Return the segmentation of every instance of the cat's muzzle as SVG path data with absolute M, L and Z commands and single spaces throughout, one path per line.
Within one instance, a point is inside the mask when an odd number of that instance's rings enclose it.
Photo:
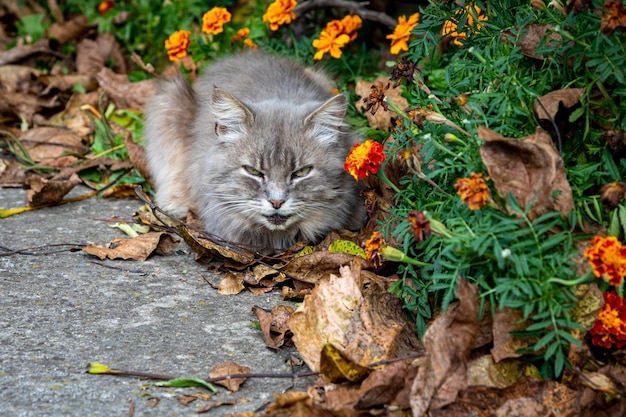
M 271 223 L 278 226 L 283 225 L 288 220 L 290 216 L 286 216 L 278 214 L 272 214 L 274 215 L 266 216 Z

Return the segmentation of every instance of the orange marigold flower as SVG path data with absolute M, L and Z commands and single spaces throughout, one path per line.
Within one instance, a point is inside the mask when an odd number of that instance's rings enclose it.
M 626 276 L 626 247 L 616 238 L 612 236 L 607 237 L 595 236 L 592 241 L 592 246 L 585 250 L 584 255 L 588 258 L 592 268 L 593 274 L 598 278 L 602 278 L 608 281 L 612 285 L 616 286 L 620 285 L 624 276 Z
M 432 233 L 430 223 L 426 217 L 423 211 L 413 211 L 408 214 L 408 219 L 416 241 L 421 242 Z
M 268 8 L 263 16 L 263 22 L 269 23 L 271 31 L 276 31 L 282 25 L 292 23 L 290 22 L 296 18 L 296 14 L 291 11 L 297 6 L 297 0 L 276 0 L 268 6 Z
M 341 48 L 350 41 L 350 37 L 348 35 L 328 32 L 326 30 L 322 30 L 319 39 L 314 39 L 312 43 L 314 48 L 318 49 L 314 56 L 314 60 L 319 60 L 323 58 L 324 54 L 328 52 L 332 57 L 337 59 L 341 57 L 342 53 Z
M 180 30 L 173 33 L 165 42 L 165 47 L 167 50 L 170 61 L 177 61 L 182 58 L 186 56 L 190 43 L 189 37 L 192 32 L 184 30 Z
M 214 7 L 203 15 L 202 20 L 202 32 L 215 35 L 223 32 L 223 25 L 231 21 L 231 14 L 226 8 L 220 7 Z
M 391 54 L 398 54 L 402 51 L 408 51 L 408 41 L 411 35 L 411 31 L 417 26 L 420 15 L 418 12 L 409 17 L 408 22 L 405 15 L 400 16 L 398 19 L 398 23 L 394 30 L 393 34 L 387 35 L 386 38 L 391 40 Z
M 374 231 L 371 236 L 365 243 L 365 256 L 366 260 L 372 264 L 376 268 L 381 266 L 382 262 L 381 251 L 385 245 L 386 245 L 381 233 L 377 231 Z
M 357 36 L 356 32 L 362 25 L 362 19 L 357 15 L 346 15 L 341 21 L 343 28 L 343 33 L 349 35 L 352 42 Z
M 255 49 L 258 48 L 258 45 L 251 39 L 248 38 L 244 40 L 244 45 L 251 49 Z
M 482 15 L 481 9 L 475 5 L 468 5 L 463 10 L 459 10 L 456 14 L 460 14 L 464 12 L 468 12 L 467 25 L 473 27 L 475 31 L 479 30 L 482 26 L 479 22 L 484 21 L 488 20 L 487 16 Z M 459 40 L 466 40 L 468 35 L 464 32 L 459 33 L 456 22 L 452 20 L 446 20 L 442 28 L 442 35 L 444 36 L 448 35 L 454 38 L 454 45 L 463 46 L 463 43 Z M 474 14 L 478 17 L 478 22 L 475 22 L 474 18 Z M 473 8 L 473 15 L 470 8 Z
M 608 0 L 602 7 L 608 10 L 608 12 L 604 14 L 601 19 L 600 29 L 602 33 L 608 36 L 612 34 L 615 29 L 619 29 L 623 32 L 626 28 L 626 8 L 623 4 L 623 0 Z
M 250 29 L 246 27 L 245 27 L 238 30 L 235 35 L 232 36 L 231 39 L 236 42 L 242 41 L 245 38 L 249 35 L 250 31 Z
M 612 292 L 607 293 L 603 293 L 605 304 L 599 313 L 596 321 L 590 332 L 592 344 L 606 348 L 614 347 L 619 348 L 626 346 L 626 300 Z
M 369 139 L 362 143 L 355 144 L 350 151 L 345 161 L 344 168 L 355 180 L 362 179 L 370 173 L 372 174 L 376 174 L 380 168 L 381 163 L 384 162 L 385 158 L 384 149 L 382 145 L 374 140 Z
M 481 209 L 486 206 L 490 196 L 490 191 L 486 183 L 486 180 L 482 178 L 482 173 L 471 173 L 470 178 L 458 178 L 454 186 L 457 191 L 457 193 L 462 199 L 464 204 L 468 204 L 471 210 Z
M 103 15 L 108 11 L 114 7 L 114 2 L 112 1 L 103 1 L 101 2 L 100 2 L 97 8 L 100 15 Z

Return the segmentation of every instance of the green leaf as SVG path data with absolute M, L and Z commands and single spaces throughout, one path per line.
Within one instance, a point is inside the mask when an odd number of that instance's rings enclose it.
M 211 384 L 202 379 L 198 378 L 176 378 L 169 380 L 146 384 L 147 385 L 162 387 L 203 387 L 213 392 L 218 392 L 214 385 Z
M 365 251 L 360 246 L 353 242 L 346 240 L 335 240 L 328 248 L 329 252 L 334 253 L 340 252 L 349 254 L 354 255 L 359 255 L 365 259 Z

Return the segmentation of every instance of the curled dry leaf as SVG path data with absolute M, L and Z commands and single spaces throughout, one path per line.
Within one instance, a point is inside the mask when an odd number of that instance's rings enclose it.
M 277 349 L 285 344 L 287 335 L 290 330 L 288 324 L 289 319 L 295 310 L 292 307 L 283 305 L 278 305 L 273 307 L 270 312 L 257 306 L 253 306 L 252 310 L 259 320 L 259 321 L 266 345 L 273 349 Z
M 219 293 L 225 295 L 234 295 L 239 293 L 244 290 L 243 277 L 239 274 L 235 274 L 227 272 L 221 280 L 217 287 Z
M 553 128 L 552 122 L 554 121 L 559 128 L 569 123 L 569 117 L 575 107 L 579 105 L 580 101 L 586 90 L 585 88 L 570 88 L 553 91 L 538 98 L 533 101 L 533 109 L 537 117 L 543 126 L 548 129 Z
M 142 176 L 148 183 L 152 185 L 152 180 L 149 168 L 148 168 L 147 164 L 145 148 L 135 142 L 134 142 L 130 134 L 125 134 L 123 137 L 123 142 L 128 152 L 129 158 L 131 162 L 135 168 Z
M 552 142 L 550 135 L 538 128 L 533 134 L 523 139 L 507 138 L 483 126 L 478 126 L 478 136 L 485 141 L 480 150 L 481 157 L 499 194 L 505 198 L 510 192 L 521 207 L 525 208 L 529 203 L 533 204 L 528 216 L 533 219 L 549 212 L 559 211 L 566 217 L 574 206 L 571 188 L 567 180 L 562 159 Z
M 249 373 L 250 369 L 249 367 L 243 366 L 231 361 L 216 364 L 209 374 L 209 378 L 215 378 L 230 375 L 241 374 L 245 374 Z M 222 385 L 232 392 L 237 392 L 242 384 L 245 382 L 246 378 L 230 378 L 214 382 L 215 384 Z
M 71 40 L 79 38 L 91 28 L 87 17 L 83 15 L 78 15 L 73 18 L 62 23 L 54 23 L 46 29 L 46 33 L 47 37 L 54 39 L 62 45 Z
M 83 182 L 76 174 L 72 174 L 68 179 L 48 179 L 37 176 L 30 177 L 27 182 L 30 189 L 28 189 L 26 193 L 27 197 L 27 205 L 32 207 L 57 204 L 63 200 L 64 196 L 68 193 L 77 185 Z
M 332 272 L 334 272 L 342 266 L 353 262 L 357 262 L 363 267 L 367 267 L 367 262 L 359 256 L 339 252 L 333 253 L 326 251 L 317 251 L 307 255 L 296 257 L 289 262 L 284 266 L 280 268 L 280 271 L 295 279 L 310 283 L 316 283 L 321 279 L 328 276 Z
M 107 258 L 112 259 L 131 259 L 141 261 L 145 261 L 150 255 L 155 254 L 164 255 L 170 252 L 177 247 L 180 241 L 174 237 L 164 232 L 151 232 L 143 234 L 131 239 L 115 239 L 107 245 L 102 246 L 91 244 L 81 250 L 87 253 L 96 256 L 102 260 Z
M 40 94 L 45 95 L 54 89 L 63 92 L 71 92 L 77 84 L 83 86 L 85 90 L 89 92 L 95 90 L 98 85 L 94 77 L 86 74 L 66 74 L 62 75 L 48 75 L 40 76 L 39 79 L 46 87 Z
M 127 68 L 123 52 L 112 33 L 100 33 L 95 40 L 86 38 L 79 42 L 77 46 L 76 64 L 77 72 L 81 74 L 94 75 L 104 68 L 107 60 L 111 60 L 116 71 L 120 73 L 127 73 Z
M 34 115 L 43 109 L 51 109 L 59 106 L 59 102 L 56 96 L 48 99 L 42 98 L 29 94 L 24 94 L 12 92 L 0 92 L 0 115 L 14 115 L 18 117 L 23 118 L 31 125 Z
M 327 279 L 322 279 L 309 295 L 305 296 L 303 303 L 292 315 L 289 321 L 289 326 L 293 334 L 293 340 L 302 358 L 312 371 L 319 371 L 320 353 L 325 343 L 330 343 L 340 349 L 344 349 L 347 344 L 346 335 L 353 313 L 362 299 L 360 287 L 360 277 L 355 275 L 350 267 L 344 266 L 340 268 L 340 277 L 332 274 Z
M 410 404 L 414 416 L 422 416 L 428 410 L 439 408 L 455 400 L 458 392 L 466 387 L 466 370 L 469 354 L 474 343 L 475 336 L 478 332 L 478 310 L 479 304 L 477 287 L 460 278 L 456 293 L 459 302 L 449 306 L 447 311 L 435 320 L 426 331 L 423 342 L 426 350 L 426 356 L 424 362 L 419 368 L 411 390 Z
M 104 67 L 96 74 L 96 78 L 100 86 L 105 92 L 108 97 L 113 101 L 118 108 L 137 110 L 143 110 L 149 98 L 155 94 L 157 85 L 155 80 L 147 80 L 136 82 L 130 82 L 125 74 L 117 74 L 108 68 Z

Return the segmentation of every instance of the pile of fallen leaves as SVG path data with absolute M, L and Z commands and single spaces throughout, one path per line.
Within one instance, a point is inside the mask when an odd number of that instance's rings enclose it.
M 601 366 L 584 351 L 573 349 L 572 354 L 586 357 L 573 363 L 591 363 L 590 369 L 568 369 L 560 381 L 540 380 L 536 368 L 514 357 L 499 357 L 493 345 L 512 343 L 507 330 L 499 327 L 504 320 L 516 320 L 510 313 L 506 319 L 478 313 L 478 288 L 460 279 L 456 295 L 458 300 L 431 322 L 422 342 L 417 337 L 413 322 L 409 321 L 400 300 L 387 291 L 396 278 L 392 267 L 375 268 L 363 258 L 362 242 L 371 234 L 381 213 L 393 202 L 393 193 L 374 178 L 370 183 L 378 209 L 370 211 L 371 221 L 360 233 L 334 232 L 316 246 L 298 245 L 283 253 L 267 256 L 218 241 L 201 230 L 192 214 L 184 221 L 173 219 L 153 204 L 137 184 L 118 184 L 118 179 L 134 170 L 146 180 L 138 185 L 150 184 L 141 146 L 134 142 L 134 129 L 105 115 L 108 108 L 139 114 L 154 90 L 154 81 L 129 82 L 128 73 L 133 65 L 152 73 L 136 56 L 131 63 L 112 34 L 100 33 L 83 15 L 58 20 L 47 29 L 45 37 L 32 44 L 23 39 L 10 49 L 6 46 L 13 41 L 5 32 L 12 21 L 34 10 L 3 6 L 0 10 L 0 39 L 0 126 L 1 134 L 0 187 L 23 187 L 28 189 L 26 206 L 31 209 L 80 200 L 64 198 L 79 183 L 93 190 L 84 196 L 121 197 L 137 195 L 146 202 L 146 209 L 134 215 L 134 222 L 145 229 L 130 238 L 86 247 L 82 250 L 100 258 L 141 260 L 171 251 L 183 239 L 194 251 L 197 258 L 225 276 L 216 287 L 220 294 L 236 294 L 244 290 L 260 293 L 279 289 L 286 300 L 302 300 L 301 307 L 278 306 L 271 311 L 255 308 L 266 345 L 274 349 L 294 343 L 307 366 L 319 374 L 317 382 L 305 392 L 280 393 L 262 415 L 363 416 L 367 415 L 560 416 L 626 415 L 626 403 L 623 398 L 626 381 L 626 368 L 618 364 Z M 120 137 L 129 158 L 112 158 L 108 152 L 94 152 L 98 134 Z M 480 135 L 486 143 L 483 158 L 496 158 L 511 142 L 486 129 Z M 517 144 L 517 152 L 536 152 L 545 140 L 539 135 Z M 551 183 L 559 179 L 553 154 L 548 154 L 545 165 L 555 171 L 547 174 Z M 498 175 L 496 161 L 489 173 L 494 179 L 502 178 L 502 187 L 514 182 Z M 246 377 L 240 377 L 225 386 L 235 392 Z M 249 370 L 230 367 L 221 373 L 244 374 Z M 98 170 L 100 181 L 94 182 L 84 173 Z M 530 194 L 527 183 L 509 191 Z M 67 55 L 62 45 L 75 45 L 75 54 Z M 550 187 L 539 194 L 552 204 Z M 380 116 L 388 126 L 380 130 L 390 130 L 393 126 L 388 117 Z M 0 211 L 3 216 L 15 214 L 20 209 Z M 39 70 L 42 64 L 52 68 L 46 72 Z M 394 177 L 392 164 L 387 176 Z

